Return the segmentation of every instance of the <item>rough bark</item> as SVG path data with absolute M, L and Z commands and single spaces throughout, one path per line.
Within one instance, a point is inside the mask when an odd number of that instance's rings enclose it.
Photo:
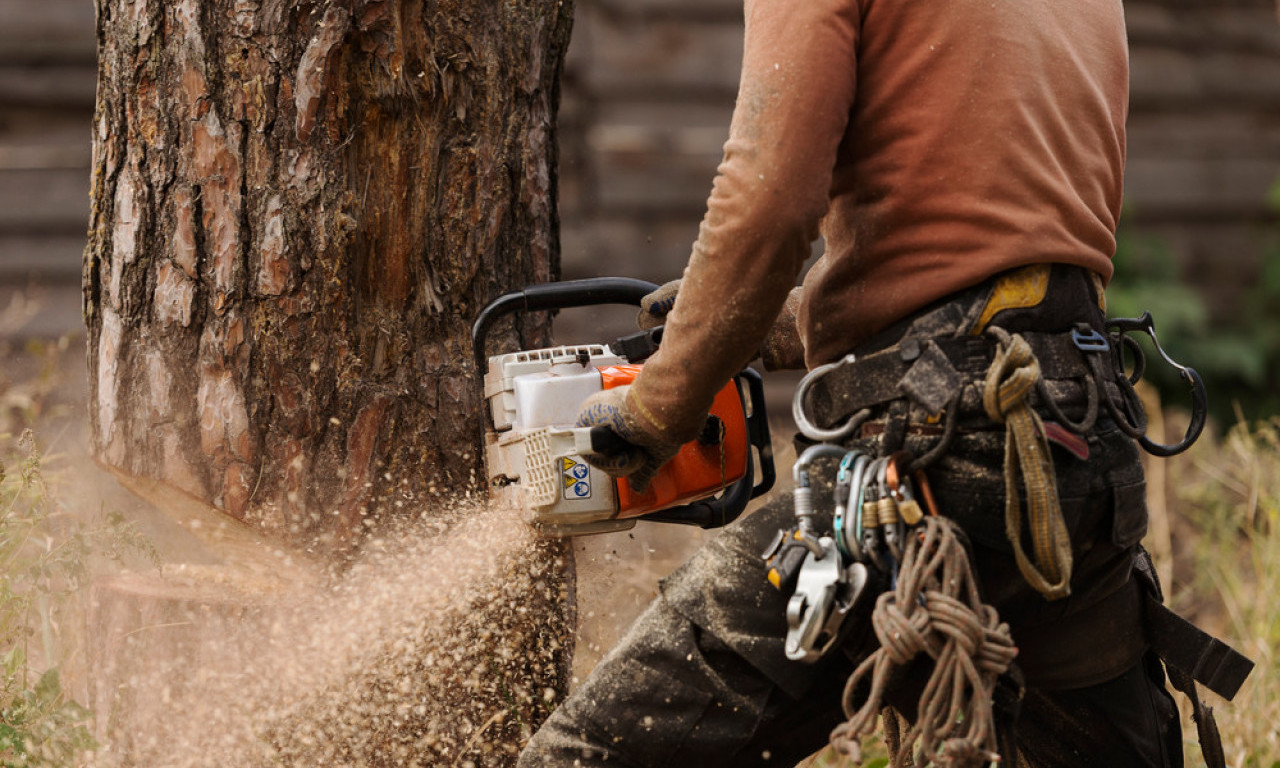
M 309 547 L 343 548 L 377 515 L 427 506 L 431 497 L 475 488 L 479 476 L 482 399 L 469 356 L 467 324 L 479 306 L 502 290 L 548 279 L 558 271 L 553 130 L 558 75 L 570 25 L 570 4 L 551 0 L 324 0 L 297 3 L 280 0 L 98 0 L 100 59 L 90 239 L 84 267 L 84 312 L 89 331 L 93 448 L 100 461 L 130 475 L 157 478 L 256 527 Z M 520 331 L 536 339 L 546 327 L 533 321 Z
M 573 5 L 562 0 L 97 0 L 99 56 L 90 231 L 84 266 L 84 314 L 88 330 L 92 450 L 99 461 L 123 476 L 152 480 L 159 496 L 178 491 L 243 522 L 269 539 L 325 556 L 351 552 L 377 525 L 433 515 L 449 497 L 480 491 L 483 400 L 470 349 L 468 324 L 482 305 L 499 293 L 558 274 L 554 127 L 558 81 Z M 541 543 L 508 560 L 526 579 L 524 606 L 485 622 L 485 599 L 468 615 L 480 633 L 467 651 L 490 662 L 456 722 L 433 719 L 431 739 L 452 758 L 502 766 L 567 686 L 571 586 L 564 581 L 567 548 Z M 161 618 L 201 609 L 209 594 L 134 582 L 108 584 L 98 591 L 97 623 L 110 637 L 142 637 Z M 354 669 L 336 689 L 351 697 L 397 691 L 408 701 L 434 695 L 454 677 L 406 676 L 401 665 Z M 377 641 L 430 669 L 437 638 L 411 625 Z M 406 764 L 404 739 L 419 738 L 422 728 L 406 726 L 360 747 L 367 764 Z M 159 694 L 114 689 L 101 716 L 120 729 L 136 726 L 147 713 L 130 704 Z M 547 318 L 520 318 L 496 335 L 493 344 L 545 344 Z M 116 642 L 102 666 L 119 671 L 155 661 Z M 171 620 L 180 633 L 208 634 L 195 623 Z M 418 744 L 416 762 L 435 765 L 432 749 Z M 215 599 L 234 618 L 238 597 Z M 298 712 L 317 707 L 303 691 Z M 348 750 L 336 735 L 327 746 Z

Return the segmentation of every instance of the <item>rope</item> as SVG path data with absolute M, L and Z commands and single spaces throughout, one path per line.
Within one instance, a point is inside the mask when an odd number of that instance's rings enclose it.
M 997 677 L 1006 671 L 1017 653 L 1007 625 L 999 621 L 996 610 L 981 601 L 967 552 L 958 535 L 955 523 L 943 517 L 927 517 L 918 533 L 911 535 L 894 590 L 880 595 L 872 614 L 872 626 L 881 645 L 851 675 L 844 690 L 843 706 L 849 720 L 835 729 L 830 737 L 834 749 L 856 761 L 861 761 L 860 738 L 874 730 L 891 674 L 925 652 L 934 660 L 934 668 L 920 699 L 916 720 L 893 750 L 894 765 L 908 765 L 913 758 L 922 768 L 932 763 L 945 768 L 964 768 L 999 759 L 992 700 Z M 857 692 L 869 676 L 870 694 L 858 709 Z M 894 736 L 899 723 L 886 723 Z
M 1006 500 L 1006 534 L 1012 546 L 1018 567 L 1029 584 L 1050 601 L 1069 596 L 1073 562 L 1070 541 L 1059 503 L 1055 473 L 1040 418 L 1029 406 L 1027 398 L 1041 378 L 1039 365 L 1028 343 L 1018 334 L 1011 335 L 996 326 L 988 330 L 1000 340 L 1000 346 L 986 374 L 984 393 L 984 408 L 991 419 L 1006 426 L 1006 442 L 1004 467 Z M 1018 485 L 1019 476 L 1023 480 L 1028 506 L 1027 514 L 1035 563 L 1028 558 L 1022 543 L 1022 516 Z

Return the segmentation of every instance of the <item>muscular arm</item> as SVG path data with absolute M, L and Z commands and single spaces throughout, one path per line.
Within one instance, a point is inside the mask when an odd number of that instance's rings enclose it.
M 740 90 L 724 154 L 675 307 L 669 315 L 661 349 L 646 365 L 629 394 L 632 408 L 657 433 L 679 443 L 695 436 L 717 390 L 754 356 L 786 300 L 827 210 L 832 171 L 854 97 L 859 9 L 857 0 L 747 0 L 745 48 Z

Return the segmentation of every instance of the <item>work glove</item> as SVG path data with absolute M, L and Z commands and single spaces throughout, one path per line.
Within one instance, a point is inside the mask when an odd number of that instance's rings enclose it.
M 606 427 L 620 439 L 616 445 L 586 456 L 587 462 L 615 477 L 627 477 L 634 492 L 644 493 L 660 468 L 680 450 L 680 444 L 671 442 L 654 429 L 636 412 L 629 398 L 630 386 L 622 386 L 595 393 L 581 403 L 577 416 L 576 427 Z
M 805 368 L 803 343 L 800 336 L 797 318 L 803 288 L 797 287 L 790 292 L 782 309 L 770 329 L 759 350 L 759 356 L 765 369 L 771 371 L 801 369 Z M 681 281 L 677 279 L 664 284 L 656 290 L 642 298 L 637 323 L 641 330 L 647 330 L 665 324 L 667 316 L 675 305 Z
M 667 316 L 674 306 L 681 282 L 680 278 L 664 284 L 654 291 L 646 295 L 641 299 L 637 325 L 642 330 L 648 330 L 665 324 Z

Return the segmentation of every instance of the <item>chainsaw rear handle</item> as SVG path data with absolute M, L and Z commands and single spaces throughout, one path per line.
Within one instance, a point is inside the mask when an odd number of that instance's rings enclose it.
M 610 304 L 625 304 L 639 307 L 642 298 L 656 290 L 660 286 L 640 279 L 617 277 L 601 277 L 526 286 L 523 290 L 503 295 L 486 305 L 474 322 L 472 330 L 473 353 L 478 374 L 483 376 L 486 364 L 485 344 L 489 330 L 496 320 L 510 314 Z
M 742 478 L 731 485 L 719 496 L 641 516 L 638 520 L 695 525 L 705 529 L 723 527 L 738 518 L 751 500 L 769 491 L 776 480 L 771 438 L 764 403 L 763 379 L 755 369 L 746 368 L 734 378 L 745 387 L 739 389 L 747 419 L 749 442 L 761 455 L 758 481 L 753 451 L 748 448 L 746 471 Z

